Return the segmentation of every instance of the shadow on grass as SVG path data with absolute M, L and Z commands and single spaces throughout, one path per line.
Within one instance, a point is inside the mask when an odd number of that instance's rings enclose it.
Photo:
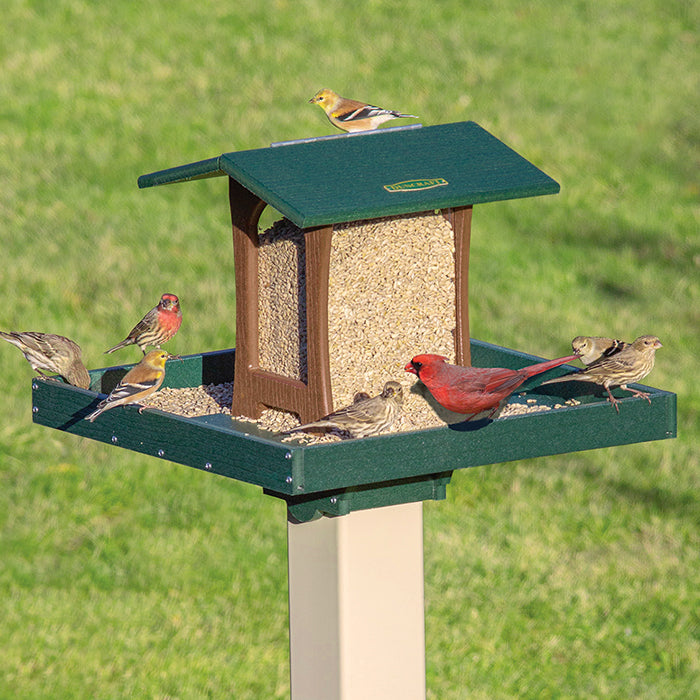
M 673 240 L 661 230 L 655 230 L 631 226 L 607 216 L 599 219 L 591 219 L 584 223 L 578 222 L 573 226 L 550 231 L 549 235 L 559 243 L 582 249 L 588 248 L 597 251 L 608 251 L 611 257 L 618 257 L 622 253 L 628 253 L 641 263 L 662 266 L 675 274 L 694 274 L 697 270 L 694 254 L 697 245 L 692 240 L 682 241 Z M 601 291 L 615 298 L 636 298 L 640 295 L 635 288 L 619 284 L 612 278 L 601 282 Z
M 632 483 L 607 479 L 606 485 L 612 493 L 630 503 L 653 510 L 658 513 L 669 514 L 692 519 L 695 523 L 698 517 L 697 500 L 692 493 L 673 493 L 657 486 L 642 486 Z

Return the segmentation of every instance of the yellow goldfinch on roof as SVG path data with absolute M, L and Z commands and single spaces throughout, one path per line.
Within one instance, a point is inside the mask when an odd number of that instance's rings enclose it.
M 383 109 L 375 106 L 341 97 L 329 89 L 324 88 L 308 101 L 313 104 L 318 104 L 324 111 L 333 125 L 347 132 L 356 132 L 376 129 L 384 122 L 397 118 L 419 118 L 411 114 L 403 114 L 396 111 Z

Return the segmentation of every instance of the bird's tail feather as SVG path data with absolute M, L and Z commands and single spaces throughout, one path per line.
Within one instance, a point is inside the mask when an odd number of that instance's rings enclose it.
M 89 414 L 90 415 L 85 416 L 85 420 L 92 422 L 100 415 L 114 405 L 108 403 L 106 399 L 103 399 L 97 406 L 96 410 Z
M 103 412 L 103 408 L 98 408 L 98 409 L 91 413 L 87 416 L 85 418 L 86 421 L 92 422 Z
M 103 354 L 108 354 L 112 353 L 117 350 L 132 344 L 133 341 L 129 340 L 130 339 L 125 339 L 125 340 L 121 342 L 104 352 Z
M 308 429 L 319 428 L 330 428 L 337 427 L 337 424 L 331 421 L 320 420 L 320 421 L 313 422 L 308 424 L 304 424 L 288 430 L 284 431 L 283 430 L 284 434 L 287 434 L 295 432 L 304 431 Z
M 577 359 L 578 355 L 573 354 L 568 356 L 547 361 L 522 368 L 520 371 L 522 373 L 528 378 L 544 372 L 571 361 Z
M 548 380 L 542 383 L 540 386 L 571 381 L 585 381 L 585 372 L 578 371 L 570 374 Z
M 21 349 L 21 342 L 18 337 L 16 333 L 10 332 L 4 332 L 0 331 L 0 336 L 7 341 Z

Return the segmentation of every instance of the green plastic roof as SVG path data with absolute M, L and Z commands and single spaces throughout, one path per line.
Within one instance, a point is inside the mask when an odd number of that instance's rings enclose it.
M 266 148 L 226 153 L 217 157 L 141 176 L 137 183 L 142 188 L 227 174 L 302 228 L 503 200 L 558 193 L 559 184 L 474 122 L 460 122 L 427 127 L 401 127 L 277 144 Z

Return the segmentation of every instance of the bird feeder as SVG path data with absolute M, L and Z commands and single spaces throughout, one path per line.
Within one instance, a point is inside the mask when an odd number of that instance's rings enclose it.
M 399 335 L 372 333 L 372 350 L 405 344 L 399 360 L 425 347 L 430 340 L 411 336 L 421 324 L 437 325 L 450 334 L 450 355 L 460 364 L 469 364 L 468 273 L 472 206 L 477 203 L 555 193 L 560 189 L 556 182 L 472 121 L 424 128 L 402 128 L 282 144 L 276 147 L 224 154 L 219 157 L 140 177 L 140 188 L 218 175 L 228 175 L 236 283 L 236 366 L 232 414 L 257 418 L 265 406 L 296 413 L 303 422 L 314 421 L 350 399 L 352 391 L 334 397 L 333 383 L 339 375 L 357 375 L 361 360 L 357 355 L 359 326 L 346 330 L 344 342 L 353 349 L 352 362 L 331 371 L 339 349 L 329 353 L 329 304 L 335 299 L 328 289 L 334 240 L 342 223 L 374 221 L 374 242 L 365 230 L 354 249 L 376 245 L 391 272 L 383 289 L 358 289 L 353 317 L 392 296 L 400 303 L 410 303 L 406 287 L 408 279 L 421 280 L 446 317 L 434 320 L 422 308 L 416 311 L 411 330 L 404 327 Z M 298 276 L 291 283 L 301 298 L 294 300 L 291 322 L 276 343 L 264 331 L 260 316 L 273 313 L 287 302 L 279 298 L 265 299 L 261 281 L 261 258 L 267 251 L 258 232 L 258 221 L 266 205 L 271 205 L 302 232 L 299 249 L 271 281 L 275 288 L 284 288 L 279 276 L 288 271 Z M 421 260 L 408 260 L 409 268 L 392 232 L 408 216 L 420 216 L 414 227 L 414 240 L 402 242 L 417 247 L 424 236 L 425 218 L 437 212 L 451 230 L 453 252 L 428 250 Z M 450 299 L 440 298 L 439 281 L 430 279 L 430 264 L 437 256 L 448 257 L 453 284 Z M 265 366 L 264 350 L 272 346 L 303 371 L 294 377 L 283 367 Z M 379 315 L 374 322 L 390 330 L 392 319 Z M 346 300 L 339 312 L 330 316 L 331 325 L 349 308 Z M 303 347 L 287 348 L 286 339 L 302 339 Z M 345 288 L 352 282 L 346 275 Z M 303 333 L 296 327 L 298 317 Z
M 421 501 L 444 498 L 453 469 L 672 437 L 676 434 L 676 395 L 646 386 L 651 402 L 623 394 L 619 416 L 601 395 L 581 396 L 578 404 L 491 421 L 465 422 L 325 444 L 291 442 L 240 417 L 258 418 L 265 406 L 297 414 L 303 422 L 317 419 L 348 400 L 335 390 L 337 353 L 330 350 L 340 303 L 333 256 L 349 227 L 364 227 L 349 248 L 373 245 L 383 254 L 399 241 L 392 226 L 418 225 L 414 240 L 417 247 L 429 225 L 439 232 L 441 273 L 437 280 L 427 258 L 407 266 L 426 285 L 446 285 L 436 342 L 460 364 L 519 368 L 542 359 L 470 338 L 468 307 L 469 246 L 473 206 L 481 203 L 558 193 L 557 183 L 473 121 L 429 127 L 404 127 L 280 144 L 265 148 L 236 152 L 141 176 L 140 188 L 220 176 L 228 178 L 236 283 L 236 349 L 188 355 L 167 365 L 164 387 L 190 387 L 233 381 L 232 413 L 191 417 L 130 406 L 107 412 L 92 424 L 83 420 L 98 400 L 95 392 L 108 393 L 128 369 L 122 366 L 91 371 L 92 392 L 47 379 L 33 379 L 33 419 L 37 423 L 257 485 L 287 503 L 288 515 L 292 696 L 307 699 L 423 698 L 425 693 Z M 273 336 L 278 323 L 261 318 L 279 305 L 264 280 L 266 245 L 278 242 L 273 234 L 266 240 L 258 230 L 260 215 L 269 204 L 296 229 L 285 241 L 294 297 L 284 336 Z M 531 380 L 520 388 L 525 403 L 531 395 L 550 408 L 572 395 L 572 387 L 562 383 L 533 389 Z M 408 277 L 391 275 L 362 306 L 380 305 L 382 298 L 405 294 Z M 288 366 L 276 362 L 269 348 L 288 340 L 293 363 Z M 390 366 L 389 348 L 402 341 L 403 331 L 380 342 L 380 355 Z M 403 354 L 396 371 L 416 352 L 435 352 L 439 348 L 422 344 Z M 364 331 L 360 327 L 345 340 L 358 343 Z M 355 279 L 360 288 L 377 280 Z M 421 320 L 417 309 L 415 327 L 425 327 Z

